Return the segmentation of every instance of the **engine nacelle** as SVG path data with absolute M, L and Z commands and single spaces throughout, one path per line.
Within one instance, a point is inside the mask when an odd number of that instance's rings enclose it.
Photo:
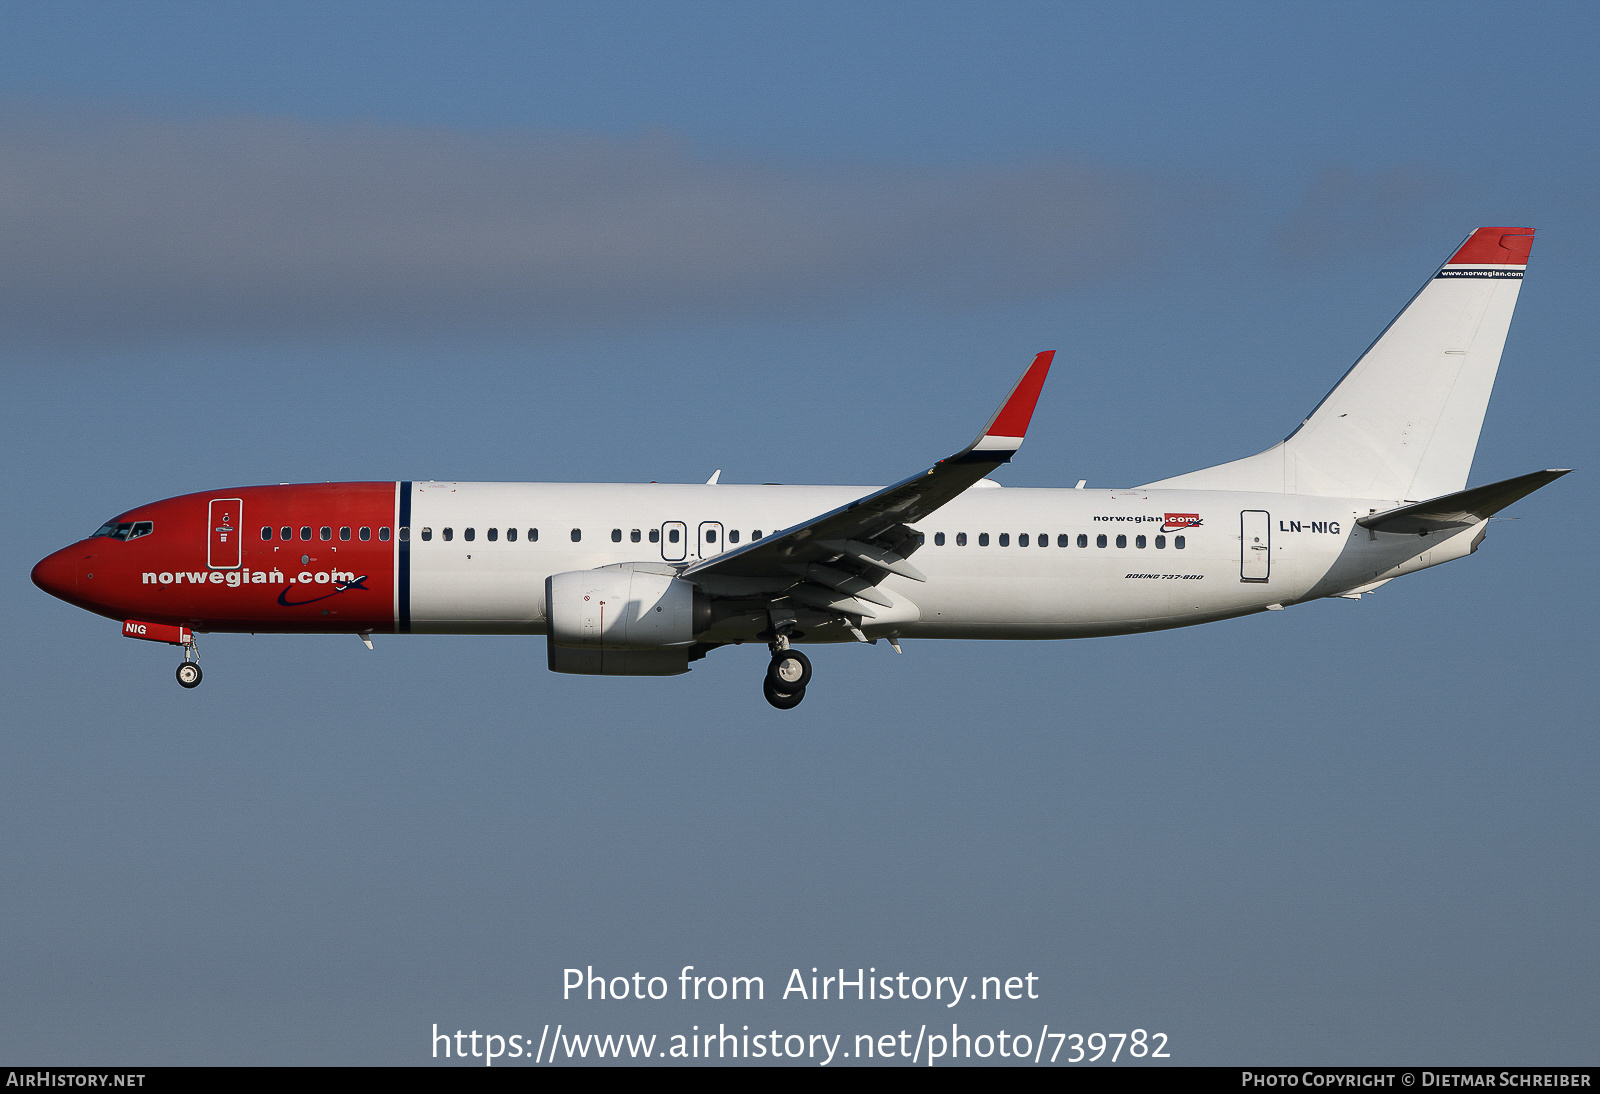
M 584 649 L 658 651 L 690 648 L 696 632 L 709 624 L 709 605 L 702 593 L 698 606 L 695 585 L 674 575 L 629 567 L 610 567 L 552 575 L 546 581 L 546 602 L 550 641 L 553 646 Z
M 683 674 L 689 671 L 689 648 L 644 651 L 601 648 L 583 648 L 559 646 L 549 640 L 547 647 L 549 670 L 569 674 L 636 676 L 662 676 Z

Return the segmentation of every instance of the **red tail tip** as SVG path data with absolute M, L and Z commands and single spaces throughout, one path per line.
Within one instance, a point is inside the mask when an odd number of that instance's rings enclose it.
M 1531 228 L 1511 227 L 1483 227 L 1476 230 L 1446 264 L 1458 264 L 1527 265 L 1535 230 Z

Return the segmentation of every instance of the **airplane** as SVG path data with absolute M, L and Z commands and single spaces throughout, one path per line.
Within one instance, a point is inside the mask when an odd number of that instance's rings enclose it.
M 1534 235 L 1531 228 L 1482 227 L 1470 234 L 1288 438 L 1254 456 L 1124 489 L 1006 489 L 989 478 L 1020 450 L 1055 353 L 1040 352 L 974 442 L 887 488 L 720 484 L 626 484 L 394 481 L 255 486 L 189 494 L 133 508 L 36 564 L 33 583 L 57 598 L 120 622 L 124 636 L 181 646 L 178 683 L 191 689 L 202 681 L 195 635 L 216 632 L 353 633 L 370 648 L 372 634 L 545 634 L 551 671 L 584 675 L 673 676 L 723 646 L 764 643 L 771 652 L 762 692 L 774 708 L 791 709 L 804 699 L 813 668 L 799 645 L 933 639 L 1060 639 L 1141 633 L 1272 611 L 1326 597 L 1358 599 L 1398 577 L 1475 553 L 1493 515 L 1571 470 L 1547 469 L 1471 489 L 1465 487 Z

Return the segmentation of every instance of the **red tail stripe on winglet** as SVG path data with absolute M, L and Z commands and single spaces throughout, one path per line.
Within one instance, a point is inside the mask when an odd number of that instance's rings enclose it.
M 1040 352 L 985 431 L 985 436 L 1024 437 L 1054 357 L 1054 350 Z
M 1486 264 L 1527 265 L 1535 229 L 1514 227 L 1482 227 L 1475 231 L 1446 264 Z

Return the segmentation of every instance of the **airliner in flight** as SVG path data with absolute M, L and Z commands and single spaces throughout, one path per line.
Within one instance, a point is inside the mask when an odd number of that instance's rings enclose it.
M 1474 553 L 1493 514 L 1566 473 L 1550 469 L 1467 490 L 1467 479 L 1532 242 L 1532 228 L 1478 228 L 1432 276 L 1331 391 L 1284 441 L 1244 459 L 1125 489 L 1004 489 L 988 477 L 1019 451 L 1054 355 L 1040 352 L 973 444 L 889 487 L 698 484 L 491 483 L 396 481 L 242 487 L 181 496 L 133 508 L 35 566 L 32 580 L 55 597 L 120 622 L 125 636 L 181 646 L 180 685 L 201 683 L 196 634 L 214 632 L 354 633 L 370 647 L 372 634 L 545 634 L 551 671 L 596 675 L 676 675 L 720 647 L 764 643 L 772 653 L 762 688 L 771 705 L 786 710 L 801 703 L 813 671 L 801 644 L 913 639 L 1058 639 L 1126 634 L 1204 623 L 1331 597 L 1358 598 L 1397 577 Z

